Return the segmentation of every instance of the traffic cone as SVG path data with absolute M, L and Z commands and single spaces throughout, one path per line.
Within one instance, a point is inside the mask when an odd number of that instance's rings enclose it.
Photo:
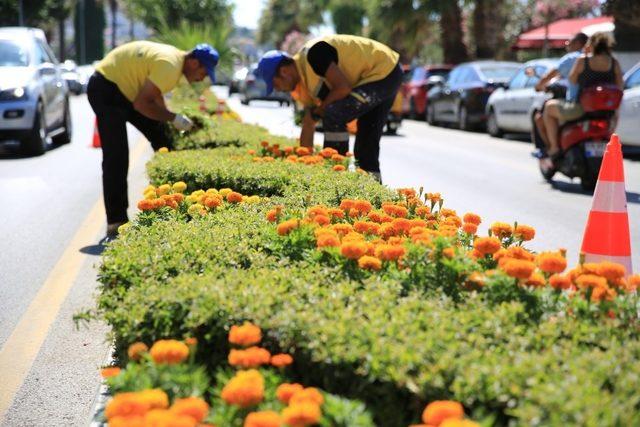
M 100 148 L 101 146 L 101 141 L 98 129 L 97 122 L 97 118 L 96 116 L 94 123 L 94 129 L 92 141 L 92 147 L 95 148 Z
M 207 110 L 206 100 L 205 96 L 200 96 L 199 99 L 199 110 L 202 112 L 206 112 Z
M 630 236 L 625 186 L 622 150 L 618 135 L 613 134 L 606 148 L 594 193 L 592 206 L 587 223 L 583 240 L 581 251 L 584 255 L 585 262 L 610 261 L 625 265 L 627 275 L 632 274 L 632 268 Z

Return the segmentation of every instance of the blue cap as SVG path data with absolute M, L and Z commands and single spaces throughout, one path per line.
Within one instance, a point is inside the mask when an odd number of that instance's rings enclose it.
M 203 43 L 197 45 L 191 52 L 194 58 L 198 59 L 200 63 L 204 66 L 212 82 L 215 83 L 215 68 L 218 63 L 219 59 L 219 53 L 213 47 L 208 44 Z
M 273 80 L 276 70 L 282 59 L 291 57 L 285 52 L 276 50 L 272 50 L 265 53 L 260 60 L 257 69 L 256 75 L 265 81 L 267 89 L 266 91 L 267 95 L 271 94 L 273 90 Z

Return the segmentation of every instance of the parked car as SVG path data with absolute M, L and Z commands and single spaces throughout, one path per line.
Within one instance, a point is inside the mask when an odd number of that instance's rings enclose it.
M 72 130 L 68 96 L 69 91 L 56 58 L 47 43 L 42 30 L 32 28 L 6 27 L 0 29 L 0 116 L 0 140 L 19 139 L 23 153 L 36 155 L 44 153 L 47 147 L 47 138 L 50 137 L 54 143 L 70 143 Z
M 229 95 L 236 93 L 238 93 L 240 88 L 241 82 L 245 80 L 249 71 L 249 67 L 243 67 L 235 71 L 229 84 Z
M 504 132 L 530 133 L 533 125 L 533 114 L 540 109 L 549 95 L 544 92 L 537 92 L 534 88 L 541 76 L 546 74 L 550 70 L 556 67 L 558 59 L 538 59 L 529 61 L 522 66 L 508 84 L 506 88 L 497 88 L 489 97 L 486 108 L 487 120 L 487 130 L 490 135 L 497 137 L 501 136 Z
M 278 101 L 281 106 L 285 104 L 290 106 L 291 102 L 291 98 L 288 93 L 274 90 L 270 95 L 266 95 L 266 83 L 260 78 L 256 77 L 257 64 L 252 64 L 249 69 L 245 78 L 241 83 L 239 88 L 239 92 L 241 95 L 241 103 L 247 105 L 254 100 Z
M 442 123 L 456 124 L 459 129 L 467 130 L 485 123 L 486 119 L 486 104 L 490 94 L 500 87 L 505 87 L 521 66 L 521 64 L 513 62 L 485 61 L 476 61 L 458 65 L 451 72 L 445 82 L 436 83 L 428 93 L 427 120 L 431 125 Z
M 82 75 L 78 72 L 77 65 L 73 60 L 66 60 L 60 65 L 61 69 L 63 78 L 66 82 L 70 92 L 74 94 L 78 95 L 83 93 L 87 82 Z
M 446 65 L 439 65 L 437 66 L 419 66 L 413 69 L 408 80 L 402 83 L 401 91 L 403 98 L 402 110 L 404 115 L 412 119 L 424 118 L 426 113 L 426 106 L 428 101 L 427 96 L 428 91 L 435 85 L 437 80 L 429 78 L 434 76 L 438 76 L 445 80 L 453 67 Z
M 624 145 L 640 146 L 640 63 L 638 63 L 624 75 L 624 93 L 619 111 L 619 117 L 618 124 L 616 128 L 616 132 L 619 136 L 621 141 Z

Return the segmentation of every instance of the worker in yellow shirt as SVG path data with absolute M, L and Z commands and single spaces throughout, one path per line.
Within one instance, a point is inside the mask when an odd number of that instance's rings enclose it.
M 261 59 L 258 66 L 258 75 L 265 80 L 268 94 L 275 89 L 290 92 L 294 98 L 305 106 L 305 110 L 300 138 L 301 146 L 312 147 L 316 121 L 322 119 L 324 134 L 324 147 L 336 148 L 342 155 L 348 151 L 349 135 L 345 126 L 352 120 L 358 119 L 358 123 L 354 149 L 354 154 L 359 167 L 373 174 L 380 180 L 379 145 L 387 117 L 402 81 L 402 71 L 399 65 L 399 54 L 383 44 L 367 38 L 347 35 L 331 35 L 308 41 L 299 52 L 292 57 L 281 51 L 269 51 Z
M 218 52 L 208 44 L 200 44 L 188 53 L 169 45 L 145 41 L 135 41 L 123 45 L 109 52 L 96 68 L 88 83 L 87 94 L 89 102 L 96 115 L 103 155 L 102 168 L 103 189 L 107 220 L 107 237 L 115 237 L 119 226 L 127 222 L 127 175 L 129 158 L 126 123 L 131 123 L 149 140 L 154 150 L 164 147 L 171 148 L 172 143 L 165 124 L 170 121 L 178 130 L 188 130 L 193 126 L 188 117 L 168 111 L 162 95 L 172 90 L 183 76 L 189 83 L 202 81 L 207 75 L 215 83 L 215 68 L 219 59 Z

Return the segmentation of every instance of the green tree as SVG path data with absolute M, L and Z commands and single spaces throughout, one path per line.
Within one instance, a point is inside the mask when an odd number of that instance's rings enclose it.
M 171 26 L 177 26 L 184 20 L 194 24 L 206 24 L 214 27 L 218 26 L 229 27 L 232 19 L 232 7 L 228 0 L 124 0 L 123 4 L 128 11 L 137 19 L 141 21 L 148 27 L 154 30 L 160 30 L 164 22 Z
M 319 24 L 323 22 L 322 14 L 326 9 L 328 3 L 322 0 L 305 2 L 286 0 L 269 0 L 267 4 L 263 10 L 259 20 L 257 34 L 257 39 L 259 43 L 267 43 L 276 46 L 280 46 L 287 34 L 296 31 L 303 33 L 308 33 L 311 26 Z
M 104 55 L 104 30 L 106 23 L 102 2 L 97 0 L 80 0 L 77 2 L 74 16 L 75 20 L 75 41 L 77 62 L 81 64 L 86 64 L 101 59 Z
M 442 45 L 444 62 L 450 64 L 457 64 L 465 61 L 469 59 L 467 47 L 464 41 L 464 37 L 462 13 L 461 5 L 459 0 L 423 0 L 423 3 L 428 10 L 438 16 L 441 43 Z
M 616 42 L 616 50 L 623 51 L 635 51 L 639 50 L 638 41 L 640 38 L 640 3 L 636 0 L 607 0 L 604 6 L 604 12 L 613 16 L 615 25 L 614 35 Z
M 328 11 L 330 12 L 335 31 L 340 34 L 346 34 L 361 35 L 363 30 L 363 24 L 366 13 L 366 7 L 361 3 L 354 2 L 349 0 L 330 0 L 328 7 Z

